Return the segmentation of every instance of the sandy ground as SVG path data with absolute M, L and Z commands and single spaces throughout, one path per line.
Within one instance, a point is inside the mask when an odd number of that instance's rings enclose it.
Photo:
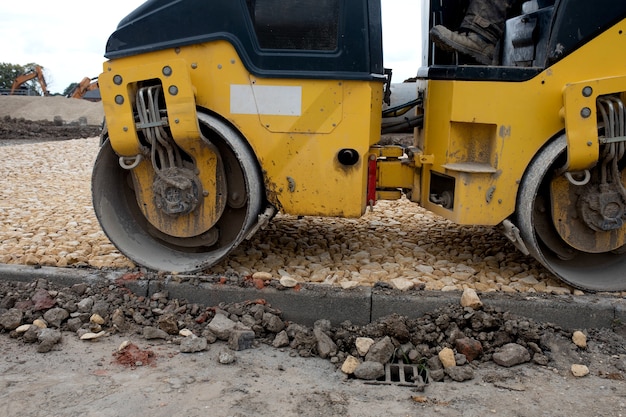
M 449 382 L 428 384 L 424 392 L 416 392 L 413 388 L 394 385 L 369 385 L 362 381 L 345 378 L 330 362 L 321 359 L 292 357 L 289 350 L 279 350 L 266 346 L 235 353 L 237 360 L 231 365 L 218 364 L 217 357 L 220 350 L 227 349 L 221 341 L 203 353 L 189 354 L 179 353 L 176 345 L 136 343 L 142 349 L 151 349 L 157 356 L 154 365 L 131 368 L 115 363 L 113 355 L 124 338 L 113 336 L 93 342 L 80 341 L 71 335 L 65 335 L 59 350 L 43 354 L 36 353 L 35 346 L 22 344 L 3 336 L 0 351 L 3 359 L 0 363 L 0 415 L 9 417 L 106 416 L 232 416 L 457 416 L 621 416 L 626 415 L 626 383 L 621 380 L 611 380 L 592 375 L 578 379 L 566 373 L 536 366 L 522 366 L 509 369 L 483 365 L 477 370 L 475 379 L 465 383 Z

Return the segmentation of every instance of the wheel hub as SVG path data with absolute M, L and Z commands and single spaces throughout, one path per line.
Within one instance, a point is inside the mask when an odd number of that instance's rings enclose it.
M 194 211 L 198 205 L 200 195 L 202 187 L 201 182 L 192 170 L 183 168 L 173 167 L 163 171 L 156 178 L 153 184 L 154 197 L 156 206 L 166 214 L 172 216 L 179 216 L 188 214 Z
M 626 205 L 624 199 L 621 194 L 617 191 L 614 185 L 604 184 L 598 188 L 589 189 L 580 197 L 579 204 L 579 212 L 586 225 L 595 231 L 602 232 L 620 229 L 624 223 L 623 219 Z

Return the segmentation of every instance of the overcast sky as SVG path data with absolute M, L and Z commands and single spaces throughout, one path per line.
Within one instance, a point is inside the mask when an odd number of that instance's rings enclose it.
M 120 20 L 141 4 L 144 0 L 108 0 L 101 2 L 85 0 L 31 0 L 27 1 L 1 0 L 0 7 L 0 62 L 23 65 L 34 62 L 43 66 L 49 90 L 54 93 L 61 93 L 71 82 L 79 82 L 84 77 L 97 77 L 102 71 L 103 56 L 107 39 L 117 26 Z M 393 81 L 398 82 L 416 75 L 420 57 L 419 26 L 420 0 L 382 0 L 383 14 L 384 64 L 394 70 Z

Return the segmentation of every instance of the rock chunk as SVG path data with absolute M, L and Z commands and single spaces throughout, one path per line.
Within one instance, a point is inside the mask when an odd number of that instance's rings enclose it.
M 444 368 L 445 369 L 456 366 L 456 361 L 454 351 L 448 347 L 444 348 L 438 353 L 438 357 L 440 361 Z
M 114 327 L 118 330 L 122 331 L 126 329 L 126 319 L 124 314 L 122 310 L 118 308 L 113 313 L 111 317 L 111 321 Z
M 33 308 L 34 311 L 41 311 L 49 309 L 53 307 L 57 303 L 47 290 L 40 288 L 38 288 L 33 295 L 31 299 L 34 305 Z
M 574 344 L 580 348 L 585 349 L 587 346 L 587 338 L 585 334 L 583 332 L 579 331 L 575 331 L 572 336 L 572 340 Z
M 482 308 L 483 304 L 477 294 L 475 290 L 470 288 L 466 288 L 463 292 L 461 299 L 461 306 L 465 307 L 469 307 L 475 310 Z
M 272 344 L 273 347 L 278 348 L 285 347 L 289 345 L 289 338 L 287 332 L 284 330 L 277 334 Z
M 330 336 L 329 336 L 318 327 L 314 328 L 314 334 L 317 340 L 317 348 L 319 356 L 323 359 L 333 356 L 337 353 L 337 346 Z
M 7 330 L 13 330 L 20 326 L 23 318 L 23 313 L 20 309 L 12 308 L 5 313 L 0 316 L 0 328 L 3 328 Z
M 446 368 L 444 372 L 453 380 L 459 382 L 470 380 L 474 378 L 474 373 L 473 369 L 469 366 L 451 366 L 453 367 Z
M 77 304 L 78 311 L 82 313 L 87 313 L 91 312 L 91 310 L 94 304 L 94 299 L 90 297 L 88 297 L 79 301 Z
M 162 330 L 171 335 L 175 335 L 179 333 L 179 329 L 176 316 L 172 314 L 168 314 L 160 317 L 158 321 L 158 327 Z
M 346 374 L 349 375 L 353 374 L 361 362 L 359 359 L 351 355 L 349 355 L 344 362 L 341 367 L 341 371 Z
M 29 327 L 29 328 L 23 335 L 23 340 L 27 343 L 34 343 L 38 341 L 39 334 L 41 330 L 40 328 L 34 325 L 33 325 Z
M 498 352 L 494 353 L 492 357 L 494 362 L 500 366 L 509 367 L 513 366 L 530 361 L 530 354 L 526 348 L 518 344 L 510 343 L 503 346 Z
M 249 329 L 233 329 L 230 334 L 228 345 L 232 350 L 239 351 L 252 348 L 255 337 L 255 332 Z
M 218 354 L 218 361 L 220 364 L 224 364 L 226 365 L 234 363 L 236 360 L 236 356 L 230 350 L 225 348 L 221 350 Z
M 381 377 L 385 375 L 384 366 L 382 363 L 374 361 L 365 361 L 357 366 L 354 372 L 355 377 L 359 379 L 366 380 L 374 380 Z
M 92 314 L 90 317 L 90 323 L 94 323 L 95 324 L 100 325 L 104 324 L 105 321 L 103 317 L 98 314 Z
M 281 285 L 288 288 L 292 288 L 298 285 L 298 281 L 295 279 L 291 277 L 287 276 L 282 276 L 279 281 Z
M 372 345 L 369 350 L 365 358 L 366 362 L 377 362 L 384 365 L 389 362 L 395 350 L 395 347 L 390 337 L 386 336 L 385 337 Z
M 399 277 L 400 278 L 395 278 L 390 281 L 392 286 L 397 289 L 401 291 L 407 291 L 411 289 L 415 286 L 414 282 L 410 280 L 405 278 Z
M 267 312 L 263 313 L 263 317 L 262 322 L 264 327 L 269 331 L 273 333 L 278 333 L 282 331 L 285 327 L 283 320 L 278 316 L 271 313 Z
M 53 349 L 54 346 L 61 341 L 61 332 L 57 329 L 46 328 L 41 330 L 38 336 L 39 345 L 36 350 L 41 353 L 46 353 Z
M 356 348 L 360 356 L 366 356 L 366 355 L 369 351 L 369 350 L 374 343 L 375 342 L 372 338 L 366 337 L 357 337 L 355 342 Z
M 236 324 L 235 322 L 231 320 L 223 314 L 216 314 L 215 316 L 207 326 L 207 327 L 212 333 L 216 335 L 218 339 L 226 341 L 229 339 L 231 331 L 232 331 Z
M 162 330 L 155 327 L 149 326 L 143 328 L 143 336 L 146 340 L 161 339 L 167 339 L 168 335 L 168 333 Z
M 252 278 L 255 279 L 259 279 L 265 281 L 271 280 L 272 278 L 272 274 L 268 272 L 259 271 L 254 273 L 253 272 Z
M 455 347 L 457 352 L 465 356 L 468 362 L 471 362 L 482 354 L 483 350 L 482 344 L 478 340 L 470 338 L 462 338 L 455 340 Z
M 43 316 L 46 321 L 51 327 L 60 328 L 63 321 L 69 317 L 69 312 L 62 308 L 53 308 L 47 311 Z
M 571 372 L 573 376 L 578 377 L 583 377 L 589 374 L 590 370 L 589 369 L 586 365 L 578 364 L 573 364 L 571 367 Z
M 33 321 L 33 325 L 34 325 L 40 329 L 43 329 L 48 327 L 48 325 L 46 321 L 42 319 L 36 319 Z
M 193 335 L 185 338 L 181 341 L 180 348 L 181 353 L 194 353 L 206 350 L 208 345 L 207 339 L 203 337 L 198 337 Z

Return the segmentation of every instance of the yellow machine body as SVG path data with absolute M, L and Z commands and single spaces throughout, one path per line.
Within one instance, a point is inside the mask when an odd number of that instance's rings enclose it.
M 200 150 L 183 142 L 200 140 L 196 107 L 224 118 L 242 134 L 253 149 L 263 172 L 268 200 L 287 214 L 356 217 L 362 215 L 366 207 L 367 153 L 370 146 L 379 141 L 383 82 L 371 81 L 284 79 L 255 77 L 247 71 L 233 47 L 226 40 L 211 43 L 178 48 L 115 60 L 104 64 L 104 70 L 99 79 L 112 148 L 121 156 L 133 157 L 139 153 L 141 148 L 132 114 L 138 82 L 145 80 L 159 80 L 164 91 L 169 123 L 175 141 L 199 162 L 205 159 Z M 337 162 L 337 152 L 345 148 L 354 149 L 360 156 L 357 163 L 348 167 Z M 150 205 L 151 198 L 142 198 L 144 204 Z M 121 76 L 121 82 L 116 83 L 115 76 Z M 206 183 L 209 191 L 216 186 Z
M 626 80 L 622 60 L 614 56 L 615 45 L 624 43 L 620 28 L 626 28 L 626 22 L 620 22 L 617 26 L 599 35 L 564 59 L 529 80 L 520 82 L 435 80 L 423 81 L 422 86 L 426 92 L 424 102 L 425 114 L 424 127 L 418 131 L 418 145 L 426 156 L 432 158 L 432 164 L 425 164 L 422 173 L 422 186 L 419 201 L 427 209 L 460 224 L 498 225 L 514 212 L 519 184 L 531 160 L 543 146 L 558 135 L 565 133 L 568 141 L 566 170 L 574 172 L 594 167 L 599 159 L 599 148 L 596 101 L 598 96 L 626 91 Z M 437 176 L 454 181 L 454 200 L 450 209 L 431 201 L 432 184 Z M 583 91 L 586 87 L 590 88 L 588 97 Z

